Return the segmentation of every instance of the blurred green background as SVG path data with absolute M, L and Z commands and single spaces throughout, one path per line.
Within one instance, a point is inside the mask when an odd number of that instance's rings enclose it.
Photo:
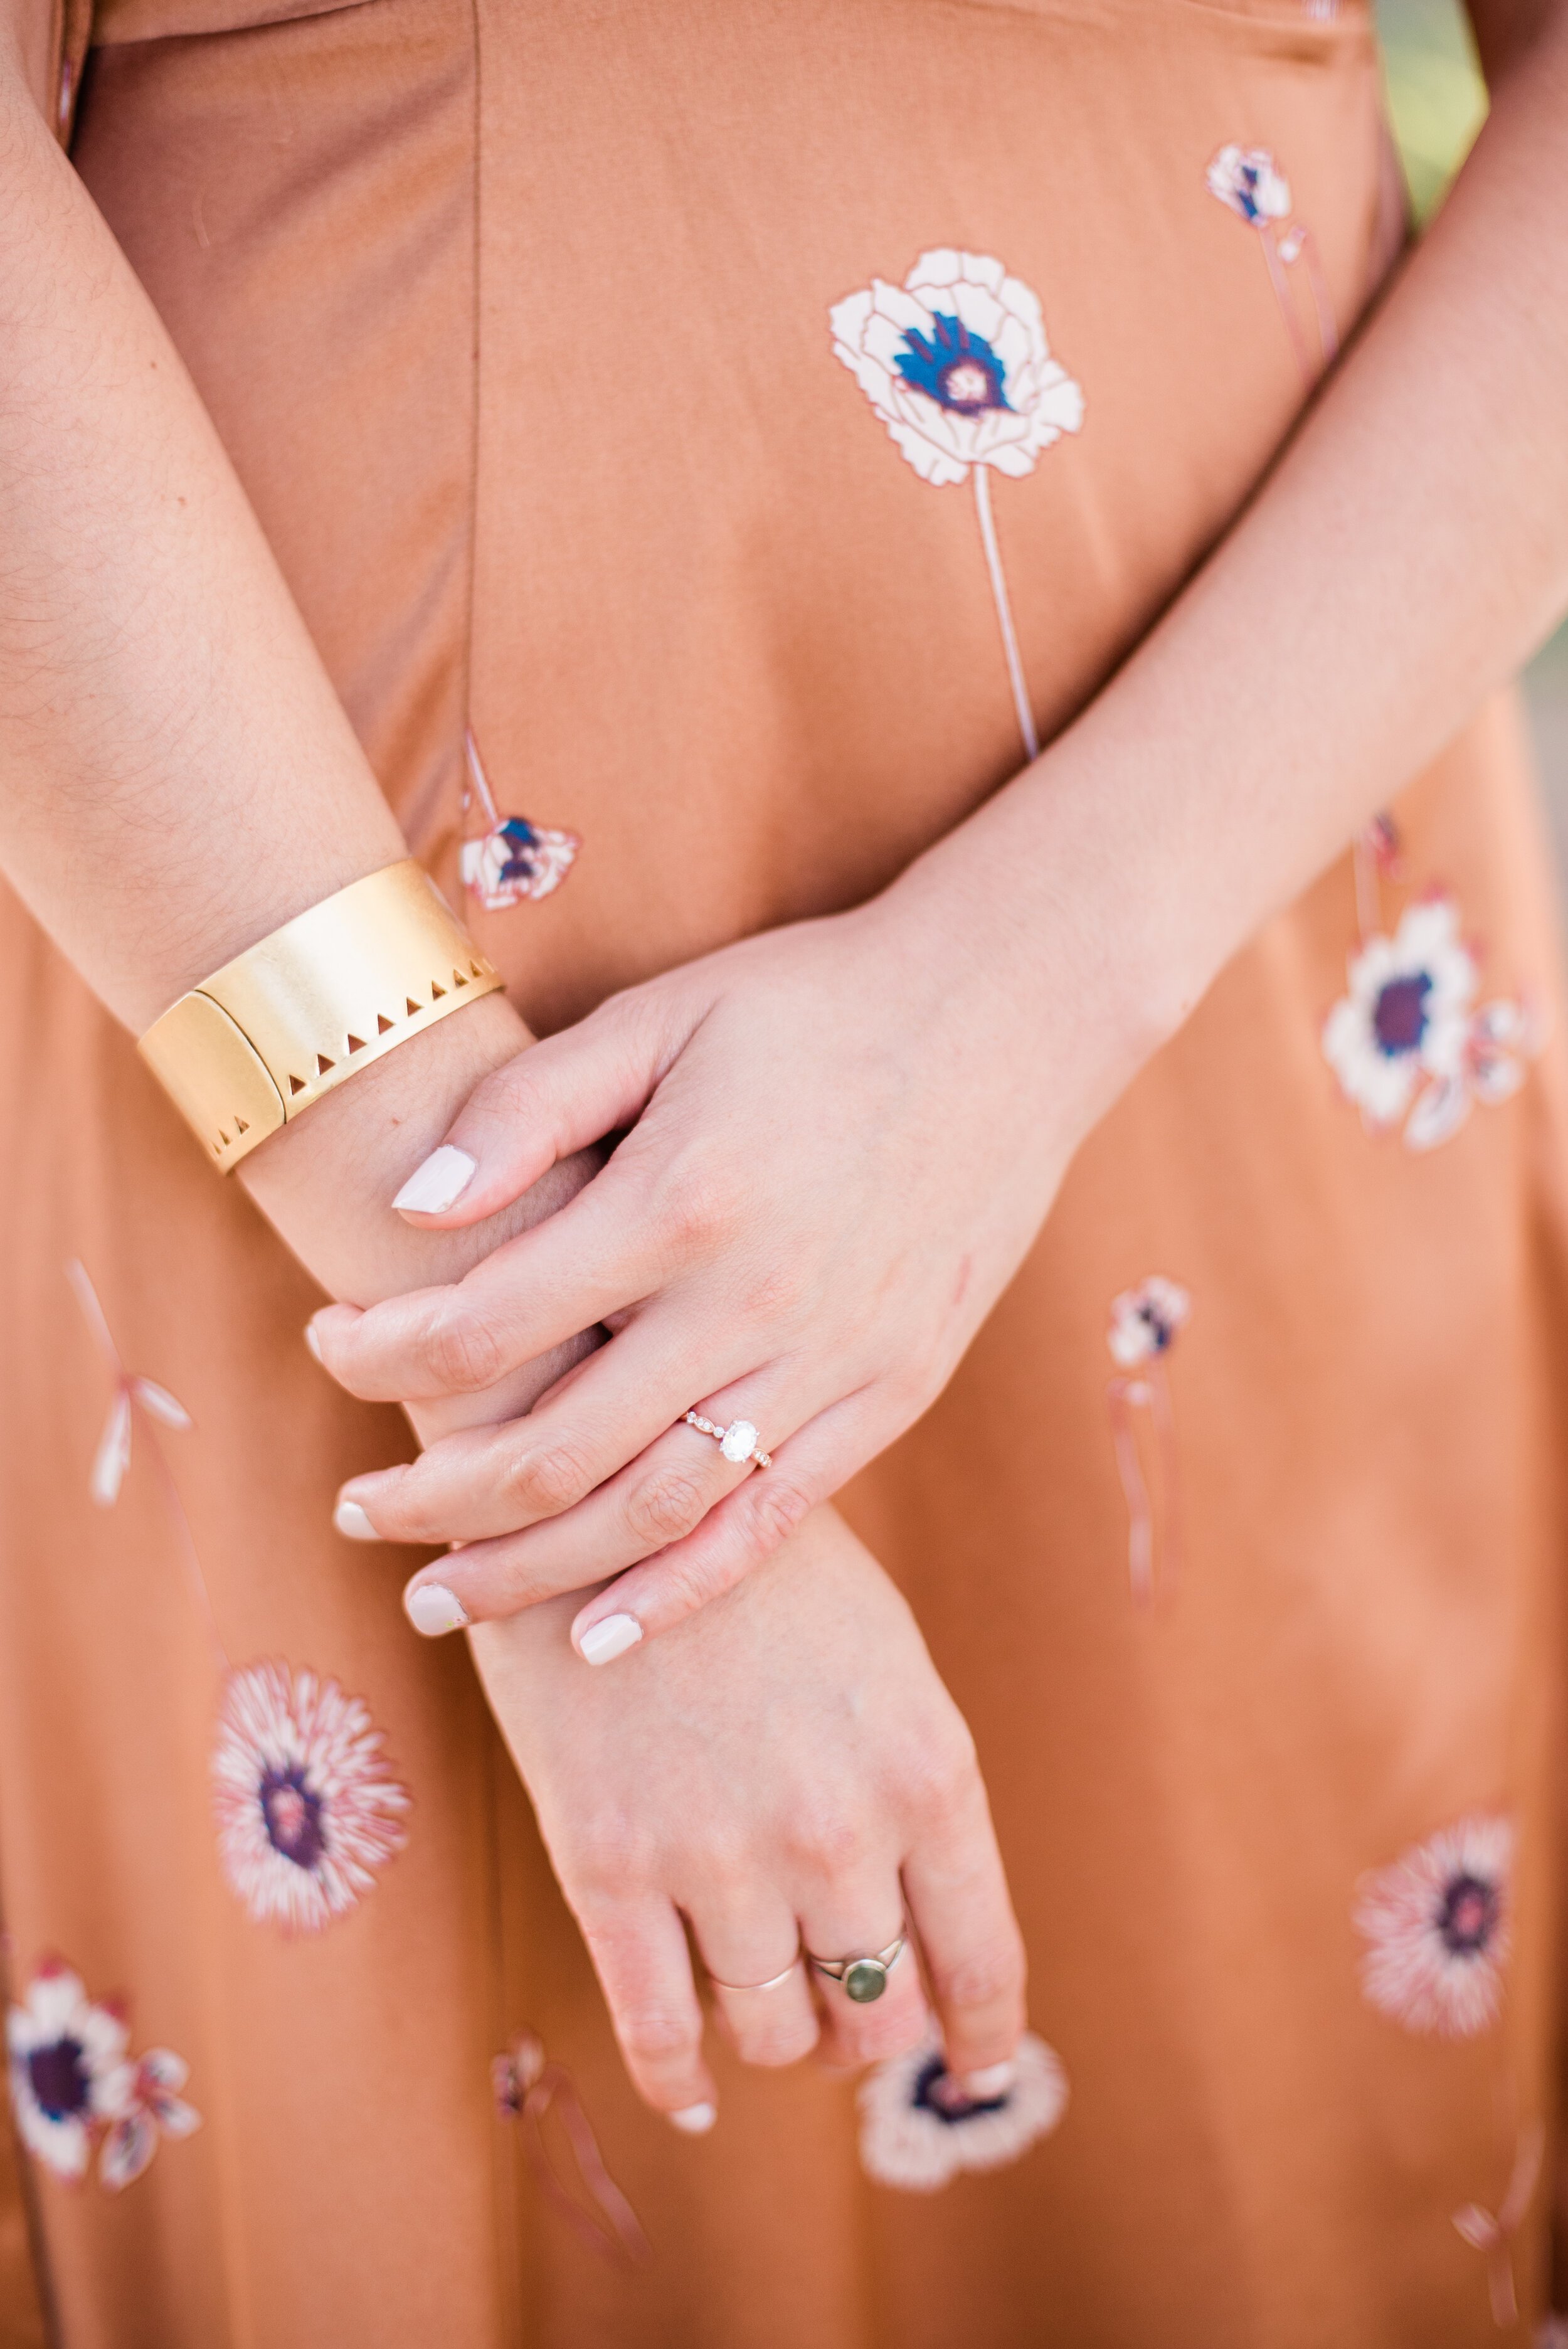
M 1383 49 L 1388 110 L 1418 222 L 1429 218 L 1481 125 L 1487 102 L 1467 21 L 1456 0 L 1375 0 Z M 1568 631 L 1565 626 L 1537 657 L 1525 676 L 1526 691 L 1560 862 L 1568 872 Z

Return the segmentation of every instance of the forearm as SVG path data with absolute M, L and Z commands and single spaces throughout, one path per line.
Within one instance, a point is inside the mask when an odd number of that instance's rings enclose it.
M 1258 497 L 1158 627 L 1079 721 L 1030 770 L 912 870 L 892 894 L 1004 990 L 1013 1011 L 1050 1039 L 1052 1084 L 1069 1096 L 1071 1128 L 1083 1133 L 1264 919 L 1290 901 L 1462 726 L 1489 689 L 1514 670 L 1568 604 L 1568 31 L 1561 8 L 1534 47 L 1498 73 L 1491 118 L 1452 196 Z
M 171 344 L 115 243 L 0 53 L 0 861 L 19 893 L 112 1010 L 141 1029 L 189 985 L 323 896 L 407 852 L 211 426 Z
M 0 866 L 39 920 L 118 1017 L 139 1030 L 188 987 L 302 910 L 405 854 L 406 847 L 204 410 L 151 306 L 49 133 L 0 43 Z M 412 1230 L 388 1203 L 476 1081 L 531 1040 L 516 1012 L 492 996 L 401 1046 L 263 1145 L 239 1175 L 324 1287 L 361 1302 L 462 1272 L 509 1228 L 532 1222 L 580 1183 L 583 1169 L 563 1167 L 512 1214 L 468 1237 Z

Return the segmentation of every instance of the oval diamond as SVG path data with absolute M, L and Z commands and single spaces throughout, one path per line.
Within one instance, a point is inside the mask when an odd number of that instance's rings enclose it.
M 721 1438 L 721 1448 L 724 1457 L 731 1463 L 738 1464 L 749 1460 L 757 1449 L 758 1439 L 758 1432 L 754 1425 L 745 1420 L 737 1420 L 728 1426 Z

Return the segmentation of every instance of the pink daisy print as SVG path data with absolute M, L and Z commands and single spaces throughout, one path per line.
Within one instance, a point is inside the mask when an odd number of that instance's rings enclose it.
M 965 2095 L 945 2068 L 940 2043 L 934 2033 L 907 2054 L 874 2066 L 857 2092 L 861 2116 L 860 2151 L 863 2169 L 878 2184 L 913 2192 L 935 2192 L 964 2172 L 984 2172 L 1010 2164 L 1057 2127 L 1068 2105 L 1067 2077 L 1054 2051 L 1034 2033 L 1026 2033 L 1018 2045 L 1012 2085 L 995 2097 L 975 2100 Z
M 1354 1912 L 1354 1922 L 1369 1945 L 1361 1963 L 1363 1991 L 1373 2006 L 1410 2031 L 1452 2038 L 1473 2036 L 1487 2030 L 1497 2017 L 1510 1943 L 1510 1883 L 1514 1830 L 1505 1817 L 1474 1815 L 1439 1831 L 1367 1878 Z
M 390 1774 L 383 1751 L 384 1739 L 361 1700 L 346 1696 L 338 1683 L 274 1661 L 237 1670 L 227 1680 L 211 1766 L 221 1861 L 225 1879 L 254 1921 L 275 1922 L 289 1933 L 317 1932 L 348 1911 L 376 1886 L 376 1871 L 404 1847 L 410 1795 Z
M 201 2126 L 201 2116 L 178 2095 L 189 2074 L 183 2060 L 168 2049 L 153 2049 L 137 2060 L 129 2057 L 129 2026 L 113 2006 L 89 2000 L 80 1977 L 58 1960 L 48 1960 L 36 1972 L 23 2002 L 8 2009 L 6 2031 L 10 2094 L 18 2133 L 31 2154 L 57 2176 L 75 2183 L 85 2178 L 96 2143 L 100 2181 L 108 2191 L 119 2191 L 142 2174 L 152 2158 L 160 2136 L 184 2137 Z

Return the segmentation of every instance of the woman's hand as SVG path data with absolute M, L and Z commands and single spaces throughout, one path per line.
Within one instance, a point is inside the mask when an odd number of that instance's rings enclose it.
M 683 1920 L 711 1977 L 735 1986 L 713 1993 L 723 2030 L 746 2062 L 783 2065 L 810 2052 L 826 2018 L 825 2053 L 845 2064 L 886 2057 L 913 2044 L 924 2027 L 926 2006 L 913 1946 L 894 1963 L 881 1999 L 862 2005 L 795 1960 L 799 1948 L 830 1960 L 882 1950 L 911 1925 L 942 2028 L 949 2069 L 977 2095 L 999 2094 L 1024 2022 L 1024 1960 L 971 1742 L 902 1598 L 833 1512 L 818 1511 L 769 1568 L 614 1676 L 585 1675 L 566 1638 L 570 1609 L 559 1604 L 476 1630 L 471 1640 L 490 1701 L 532 1797 L 552 1861 L 592 1953 L 633 2081 L 647 2102 L 694 2133 L 712 2124 L 717 2092 L 702 2054 L 703 2022 Z
M 573 1631 L 579 1644 L 611 1613 L 659 1633 L 735 1581 L 931 1403 L 1034 1237 L 1076 1138 L 1048 1040 L 1071 1016 L 1037 1023 L 1016 1003 L 995 913 L 906 884 L 861 911 L 747 940 L 625 993 L 482 1082 L 399 1202 L 419 1226 L 444 1230 L 490 1216 L 566 1154 L 614 1128 L 631 1127 L 602 1172 L 561 1214 L 500 1247 L 460 1281 L 356 1311 L 328 1308 L 313 1325 L 325 1365 L 357 1396 L 412 1402 L 489 1385 L 597 1319 L 615 1334 L 521 1420 L 438 1442 L 413 1464 L 355 1479 L 343 1492 L 386 1539 L 464 1543 L 438 1570 L 473 1620 L 494 1618 L 661 1554 L 588 1604 Z M 727 1460 L 713 1438 L 680 1423 L 692 1406 L 720 1427 L 748 1421 L 773 1461 L 765 1471 Z

